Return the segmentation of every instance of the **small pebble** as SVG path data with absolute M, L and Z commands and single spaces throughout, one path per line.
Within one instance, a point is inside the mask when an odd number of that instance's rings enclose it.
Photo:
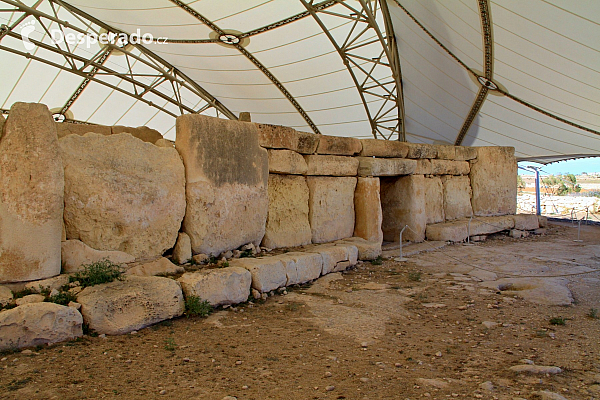
M 325 377 L 331 377 L 332 375 L 333 374 L 329 371 L 328 371 L 324 373 Z
M 335 388 L 335 386 L 331 385 L 330 385 L 326 387 L 326 391 L 333 391 Z
M 22 351 L 21 350 L 21 354 L 26 355 L 31 355 L 33 353 L 32 350 L 27 349 Z
M 242 361 L 240 360 L 238 360 L 234 363 L 237 365 L 241 365 L 242 363 Z
M 165 391 L 164 389 L 160 391 L 159 394 L 160 395 L 165 395 L 166 393 L 166 389 Z

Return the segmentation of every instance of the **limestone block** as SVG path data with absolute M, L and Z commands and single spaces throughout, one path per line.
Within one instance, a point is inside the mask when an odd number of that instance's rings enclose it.
M 287 286 L 304 283 L 318 278 L 321 274 L 323 266 L 323 260 L 320 254 L 301 252 L 289 252 L 276 257 L 281 260 L 285 268 L 287 279 L 286 287 Z
M 82 328 L 83 320 L 81 315 L 76 309 L 52 303 L 34 303 L 22 305 L 12 309 L 0 312 L 0 351 L 55 343 L 74 339 L 83 335 Z
M 312 235 L 309 220 L 309 189 L 304 176 L 269 175 L 268 187 L 269 207 L 264 238 L 261 244 L 268 248 L 292 247 L 304 245 L 310 243 Z
M 383 233 L 381 228 L 382 220 L 382 213 L 380 195 L 380 183 L 379 178 L 358 177 L 357 184 L 354 195 L 355 224 L 354 229 L 354 236 L 363 238 L 368 241 L 382 243 L 383 239 Z
M 60 244 L 63 214 L 64 178 L 63 167 L 60 158 L 55 124 L 50 113 L 45 105 L 29 103 L 14 103 L 4 127 L 4 133 L 0 140 L 0 282 L 21 282 L 51 277 L 60 274 Z
M 227 268 L 207 269 L 192 273 L 184 273 L 178 280 L 186 297 L 194 295 L 199 297 L 203 300 L 208 301 L 211 305 L 216 306 L 241 303 L 246 301 L 250 293 L 250 288 L 252 280 L 250 272 L 246 269 L 238 267 L 225 267 Z
M 177 117 L 177 129 L 176 148 L 182 156 L 185 166 L 187 207 L 182 230 L 190 236 L 193 252 L 214 255 L 239 247 L 250 242 L 259 245 L 265 233 L 265 226 L 268 210 L 268 158 L 267 151 L 259 146 L 256 124 L 221 119 L 194 114 Z
M 427 220 L 427 224 L 431 224 L 443 222 L 445 218 L 444 209 L 444 191 L 441 177 L 432 177 L 430 178 L 425 178 L 424 182 L 425 188 L 425 205 Z
M 485 217 L 474 218 L 471 223 L 470 228 L 470 236 L 479 235 L 485 235 L 511 229 L 514 228 L 515 220 L 514 222 L 513 216 L 507 216 Z
M 172 141 L 165 139 L 158 139 L 154 144 L 159 147 L 172 148 L 174 148 L 175 147 L 175 143 Z
M 468 176 L 445 176 L 442 178 L 443 186 L 444 214 L 446 220 L 453 220 L 472 216 L 470 180 Z
M 455 160 L 460 161 L 469 161 L 477 158 L 477 148 L 475 147 L 459 146 L 455 146 Z
M 387 158 L 406 158 L 408 151 L 408 147 L 405 142 L 389 140 L 373 139 L 361 139 L 362 149 L 359 156 L 369 157 L 373 156 Z
M 25 304 L 40 303 L 44 302 L 45 298 L 46 297 L 40 294 L 31 294 L 22 297 L 15 300 L 15 304 L 18 306 L 24 305 Z
M 427 220 L 425 201 L 425 179 L 423 175 L 412 175 L 398 178 L 386 178 L 381 180 L 381 193 L 383 217 L 382 229 L 385 241 L 398 241 L 400 230 L 407 224 L 410 228 L 405 230 L 403 234 L 403 240 L 418 242 L 422 242 L 425 237 L 425 231 Z
M 341 243 L 337 243 L 336 246 L 345 248 L 346 254 L 346 260 L 337 263 L 332 272 L 340 272 L 345 270 L 349 267 L 356 265 L 357 261 L 358 261 L 359 255 L 358 249 L 355 245 L 351 244 Z
M 304 155 L 307 165 L 307 170 L 306 175 L 344 176 L 356 176 L 359 162 L 355 157 L 349 157 L 329 155 Z
M 414 174 L 419 175 L 431 175 L 433 170 L 432 169 L 432 164 L 430 159 L 420 159 L 416 160 L 417 164 Z
M 161 257 L 157 259 L 149 262 L 147 262 L 134 265 L 125 272 L 126 275 L 143 276 L 171 275 L 175 274 L 182 273 L 186 270 L 182 267 L 174 264 L 165 257 Z
M 516 210 L 517 180 L 517 164 L 514 154 L 514 148 L 510 147 L 479 147 L 477 150 L 478 155 L 476 160 L 470 161 L 471 167 L 470 175 L 472 191 L 472 205 L 474 214 L 480 216 L 489 216 L 498 215 L 515 214 Z
M 132 127 L 120 126 L 112 126 L 111 130 L 113 134 L 126 133 L 131 135 L 145 142 L 152 143 L 152 144 L 156 143 L 159 139 L 163 139 L 163 136 L 157 131 L 151 128 L 145 126 L 141 126 L 136 128 Z
M 240 267 L 249 271 L 252 278 L 252 287 L 262 293 L 269 292 L 278 288 L 286 286 L 287 280 L 286 268 L 280 259 L 276 257 L 260 257 L 256 258 L 246 258 L 234 259 L 230 261 L 230 267 Z
M 100 250 L 118 250 L 132 255 L 137 258 L 158 256 L 174 246 L 186 207 L 184 165 L 175 149 L 158 147 L 127 134 L 104 136 L 92 133 L 82 136 L 70 135 L 60 139 L 59 143 L 65 170 L 65 211 L 64 216 L 67 239 L 79 239 L 92 248 Z
M 437 159 L 451 160 L 455 160 L 456 156 L 456 146 L 448 145 L 438 145 L 436 146 L 437 154 Z
M 65 274 L 62 274 L 55 277 L 42 280 L 28 282 L 24 287 L 26 290 L 30 290 L 35 293 L 39 293 L 43 290 L 49 290 L 47 291 L 58 290 L 65 285 L 69 284 L 69 275 Z
M 343 239 L 334 243 L 339 244 L 348 244 L 352 245 L 356 247 L 358 251 L 358 260 L 373 260 L 382 254 L 382 242 L 367 241 L 361 237 L 353 237 L 351 238 Z
M 291 174 L 302 175 L 306 173 L 308 168 L 304 157 L 295 151 L 287 150 L 278 150 L 268 149 L 268 158 L 269 172 L 279 174 Z
M 339 242 L 335 244 L 316 245 L 306 249 L 307 252 L 320 254 L 323 262 L 323 266 L 321 274 L 325 275 L 329 273 L 344 270 L 348 267 L 356 264 L 359 256 L 358 248 L 353 244 L 343 243 Z
M 538 221 L 540 228 L 547 228 L 548 226 L 548 221 L 547 217 L 539 215 L 538 217 Z
M 353 177 L 306 177 L 309 190 L 309 220 L 311 228 L 313 243 L 323 243 L 353 236 L 355 219 L 354 202 L 354 193 L 357 182 L 357 178 Z
M 112 133 L 111 127 L 109 126 L 89 124 L 79 124 L 64 122 L 54 122 L 57 130 L 57 135 L 59 139 L 65 136 L 72 134 L 82 136 L 87 133 L 92 132 L 103 135 L 111 135 Z
M 361 176 L 390 176 L 409 175 L 415 173 L 417 166 L 417 162 L 414 160 L 395 158 L 386 158 L 356 157 L 359 161 L 358 174 Z
M 192 257 L 191 241 L 188 235 L 183 232 L 178 233 L 178 238 L 174 248 L 172 257 L 173 261 L 179 264 L 184 264 L 190 261 Z
M 317 154 L 340 155 L 352 156 L 359 153 L 362 149 L 362 145 L 359 139 L 348 137 L 342 137 L 323 135 L 319 135 L 319 143 L 317 149 Z
M 13 300 L 13 294 L 11 290 L 7 287 L 3 286 L 0 286 L 0 306 L 5 305 L 9 303 Z
M 440 241 L 461 242 L 468 237 L 467 223 L 463 220 L 457 221 L 427 225 L 426 230 L 426 238 L 430 241 Z
M 255 124 L 258 132 L 258 138 L 260 146 L 267 148 L 278 149 L 288 149 L 303 154 L 311 154 L 315 153 L 319 142 L 319 135 L 308 133 L 297 132 L 292 128 L 282 126 L 263 124 Z
M 469 163 L 465 161 L 461 161 L 443 160 L 435 159 L 431 161 L 431 174 L 436 175 L 468 175 L 470 168 Z
M 68 240 L 61 243 L 62 265 L 62 272 L 66 274 L 69 273 L 73 273 L 81 270 L 83 264 L 90 264 L 101 260 L 106 259 L 116 264 L 130 263 L 135 261 L 135 257 L 129 254 L 119 251 L 106 251 L 96 250 L 88 246 L 84 243 L 78 240 Z
M 520 230 L 534 230 L 540 228 L 540 225 L 538 217 L 536 214 L 517 214 L 513 216 L 514 222 L 514 228 Z
M 437 150 L 436 146 L 428 144 L 416 143 L 411 143 L 405 142 L 405 144 L 408 148 L 407 158 L 416 159 L 425 158 L 432 159 L 436 158 L 437 154 Z
M 118 335 L 141 329 L 153 324 L 182 315 L 185 307 L 181 288 L 177 282 L 171 279 L 159 277 L 145 277 L 129 276 L 124 280 L 88 287 L 82 290 L 77 297 L 77 302 L 81 304 L 81 312 L 85 321 L 91 329 L 101 334 Z

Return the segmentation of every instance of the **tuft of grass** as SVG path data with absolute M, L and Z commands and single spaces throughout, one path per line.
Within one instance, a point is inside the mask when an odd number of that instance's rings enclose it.
M 240 255 L 240 258 L 246 258 L 253 257 L 253 254 L 252 249 L 249 249 L 242 251 Z
M 224 261 L 220 266 L 222 268 L 226 268 L 230 266 L 229 262 L 228 261 Z
M 13 298 L 15 299 L 22 298 L 28 295 L 35 294 L 37 293 L 33 290 L 29 288 L 26 288 L 22 290 L 17 292 L 14 292 L 13 294 Z
M 177 345 L 172 337 L 165 339 L 165 344 L 164 346 L 165 350 L 170 351 L 174 351 L 177 349 Z
M 61 305 L 68 305 L 71 301 L 76 302 L 77 299 L 75 294 L 67 291 L 65 292 L 60 292 L 57 294 L 53 296 L 47 296 L 45 301 L 55 303 Z
M 185 313 L 187 317 L 195 317 L 193 316 L 207 317 L 211 313 L 213 309 L 209 302 L 205 300 L 202 300 L 199 296 L 193 295 L 189 295 L 185 300 Z
M 587 315 L 587 316 L 592 319 L 600 319 L 600 315 L 599 314 L 598 309 L 592 308 L 591 307 Z
M 83 264 L 83 270 L 78 272 L 69 278 L 70 282 L 78 281 L 83 288 L 123 279 L 123 272 L 120 266 L 111 262 L 109 259 L 104 259 L 84 266 Z
M 26 386 L 28 383 L 32 381 L 32 377 L 28 377 L 19 380 L 15 379 L 13 380 L 7 385 L 7 389 L 10 391 L 15 391 L 20 389 Z
M 371 261 L 371 264 L 374 265 L 381 265 L 383 264 L 383 260 L 382 256 L 378 256 L 377 258 Z
M 410 272 L 408 275 L 408 279 L 411 281 L 413 281 L 417 282 L 421 280 L 421 272 Z
M 550 319 L 549 322 L 552 325 L 565 325 L 566 323 L 566 319 L 562 317 L 554 317 Z

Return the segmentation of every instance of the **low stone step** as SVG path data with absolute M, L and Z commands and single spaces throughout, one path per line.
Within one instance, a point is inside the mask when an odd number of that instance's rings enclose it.
M 470 236 L 487 235 L 515 228 L 515 218 L 521 226 L 533 227 L 535 224 L 531 223 L 529 216 L 521 215 L 504 215 L 506 216 L 483 217 L 475 217 L 469 222 L 468 218 L 443 223 L 431 224 L 427 225 L 426 232 L 427 239 L 431 241 L 441 241 L 460 242 L 465 240 Z

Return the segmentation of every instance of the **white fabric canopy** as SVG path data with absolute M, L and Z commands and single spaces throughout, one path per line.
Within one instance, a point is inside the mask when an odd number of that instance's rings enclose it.
M 594 1 L 542 0 L 538 1 L 494 0 L 351 0 L 312 1 L 304 0 L 118 0 L 91 1 L 85 0 L 0 0 L 0 71 L 0 107 L 6 112 L 15 101 L 41 102 L 68 119 L 84 123 L 151 126 L 173 140 L 175 116 L 189 112 L 234 118 L 241 112 L 251 112 L 252 121 L 290 126 L 302 131 L 362 138 L 373 137 L 375 119 L 389 125 L 395 140 L 403 122 L 408 142 L 515 146 L 518 158 L 541 162 L 600 155 L 600 2 Z M 50 39 L 52 29 L 66 33 L 139 32 L 169 39 L 167 43 L 150 43 L 124 48 L 126 54 L 99 44 L 57 47 Z M 24 49 L 23 35 L 30 32 L 32 50 Z M 236 45 L 224 43 L 223 34 L 230 34 Z M 399 68 L 393 66 L 396 49 Z M 481 93 L 486 80 L 490 89 Z M 394 85 L 401 77 L 402 89 Z

